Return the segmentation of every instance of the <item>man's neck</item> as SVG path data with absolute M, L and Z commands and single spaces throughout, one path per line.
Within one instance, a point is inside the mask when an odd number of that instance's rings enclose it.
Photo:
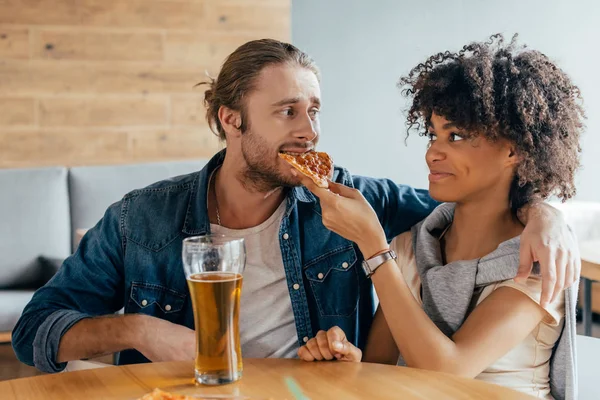
M 480 258 L 492 252 L 503 242 L 521 234 L 523 227 L 520 223 L 512 214 L 507 201 L 503 201 L 501 196 L 495 198 L 457 203 L 455 210 L 453 222 L 443 239 L 443 246 L 447 264 L 457 260 L 467 260 Z
M 240 181 L 239 166 L 226 156 L 223 165 L 214 172 L 208 190 L 208 212 L 211 223 L 217 224 L 217 205 L 222 226 L 232 229 L 245 229 L 257 226 L 267 220 L 277 209 L 286 196 L 286 191 L 280 188 L 271 192 L 264 192 L 253 190 L 251 185 L 245 185 Z

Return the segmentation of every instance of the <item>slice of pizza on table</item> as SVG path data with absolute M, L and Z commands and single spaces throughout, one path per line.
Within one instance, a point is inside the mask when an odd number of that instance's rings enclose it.
M 294 154 L 296 153 L 279 153 L 279 156 L 286 161 L 301 173 L 309 178 L 318 186 L 322 188 L 328 188 L 328 180 L 333 176 L 333 160 L 327 153 L 323 152 L 309 151 L 309 152 Z

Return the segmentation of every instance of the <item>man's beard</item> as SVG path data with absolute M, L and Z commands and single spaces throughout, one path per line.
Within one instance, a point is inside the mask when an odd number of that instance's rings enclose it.
M 280 173 L 277 164 L 277 159 L 274 160 L 272 150 L 269 146 L 260 136 L 255 134 L 248 128 L 243 135 L 241 147 L 243 156 L 247 166 L 239 172 L 239 179 L 242 184 L 247 190 L 262 193 L 268 193 L 280 187 L 294 187 L 300 185 L 299 181 L 295 180 Z

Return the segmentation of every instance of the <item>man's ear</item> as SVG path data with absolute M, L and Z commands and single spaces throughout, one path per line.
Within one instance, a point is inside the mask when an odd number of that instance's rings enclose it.
M 242 124 L 241 113 L 224 106 L 220 106 L 218 113 L 218 116 L 222 127 L 226 134 L 227 138 L 233 138 L 241 136 L 241 132 L 240 128 Z

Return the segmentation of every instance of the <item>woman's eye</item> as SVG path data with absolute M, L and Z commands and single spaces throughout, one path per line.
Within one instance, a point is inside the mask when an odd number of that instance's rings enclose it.
M 432 133 L 429 133 L 426 135 L 429 141 L 432 142 L 436 140 L 437 140 L 437 136 L 436 135 Z
M 464 140 L 464 137 L 460 135 L 455 133 L 451 133 L 450 136 L 451 141 L 454 142 L 460 141 Z

